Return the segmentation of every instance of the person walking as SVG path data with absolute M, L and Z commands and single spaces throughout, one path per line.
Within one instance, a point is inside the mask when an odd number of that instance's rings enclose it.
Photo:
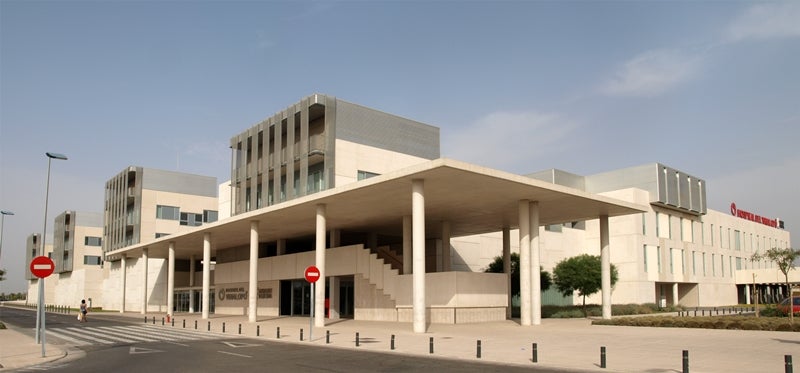
M 81 301 L 80 308 L 80 322 L 87 322 L 87 318 L 86 317 L 88 311 L 85 299 Z

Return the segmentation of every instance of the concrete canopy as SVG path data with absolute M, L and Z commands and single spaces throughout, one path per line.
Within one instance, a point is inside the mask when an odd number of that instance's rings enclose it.
M 250 222 L 258 221 L 259 241 L 264 242 L 315 235 L 316 205 L 326 204 L 327 229 L 349 230 L 402 236 L 402 217 L 411 215 L 411 180 L 420 179 L 424 181 L 426 236 L 438 237 L 441 231 L 441 221 L 450 221 L 452 237 L 501 231 L 505 227 L 518 228 L 518 201 L 523 200 L 538 201 L 540 208 L 540 225 L 546 225 L 593 219 L 603 215 L 611 217 L 646 212 L 648 207 L 529 178 L 445 158 L 441 158 L 407 168 L 241 214 L 185 232 L 130 246 L 106 253 L 106 261 L 117 261 L 122 257 L 140 257 L 144 248 L 148 248 L 150 257 L 166 257 L 170 242 L 175 242 L 176 258 L 202 257 L 204 233 L 211 235 L 212 251 L 247 246 L 250 241 Z

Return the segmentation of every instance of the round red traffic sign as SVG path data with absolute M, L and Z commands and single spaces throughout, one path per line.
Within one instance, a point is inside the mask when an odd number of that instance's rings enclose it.
M 55 266 L 53 261 L 49 257 L 45 256 L 38 256 L 33 258 L 30 264 L 30 270 L 33 275 L 39 278 L 43 278 L 47 277 L 53 273 Z
M 315 266 L 311 266 L 307 267 L 304 274 L 306 280 L 310 283 L 315 283 L 320 277 L 320 273 L 319 269 Z

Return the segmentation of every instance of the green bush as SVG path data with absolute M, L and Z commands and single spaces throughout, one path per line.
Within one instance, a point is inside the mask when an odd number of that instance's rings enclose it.
M 552 318 L 583 318 L 584 316 L 583 312 L 579 309 L 574 309 L 570 310 L 565 310 L 559 311 L 555 313 L 550 316 Z

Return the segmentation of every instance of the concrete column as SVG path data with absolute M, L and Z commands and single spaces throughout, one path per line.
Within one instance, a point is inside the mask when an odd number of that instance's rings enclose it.
M 148 280 L 148 248 L 144 248 L 142 254 L 141 260 L 143 265 L 142 276 L 143 284 L 142 289 L 142 293 L 141 314 L 146 314 L 147 310 Z
M 372 251 L 376 251 L 378 246 L 378 236 L 376 232 L 369 232 L 368 235 L 367 240 L 367 244 L 370 250 Z
M 278 239 L 276 243 L 277 247 L 277 255 L 285 255 L 286 253 L 286 240 L 284 239 Z
M 123 255 L 121 258 L 121 300 L 120 313 L 125 313 L 126 293 L 126 282 L 127 262 L 127 258 Z M 40 289 L 41 291 L 41 286 Z
M 167 289 L 167 313 L 169 316 L 173 316 L 174 302 L 174 293 L 175 271 L 175 243 L 170 241 L 168 252 L 168 266 Z
M 532 311 L 532 325 L 541 325 L 541 284 L 540 253 L 539 226 L 539 216 L 540 214 L 538 201 L 532 201 L 529 209 L 530 217 L 530 235 L 531 257 L 530 263 L 532 287 L 531 289 Z
M 341 246 L 341 230 L 339 229 L 331 229 L 330 232 L 330 247 L 333 248 Z
M 413 272 L 412 257 L 413 259 L 412 248 L 412 216 L 403 216 L 403 274 L 410 274 Z
M 506 275 L 507 280 L 506 280 L 508 292 L 508 305 L 506 311 L 506 318 L 509 319 L 512 317 L 512 299 L 513 297 L 511 289 L 512 282 L 511 279 L 511 267 L 510 244 L 510 227 L 504 227 L 502 231 L 503 258 L 504 262 L 504 270 L 503 270 Z
M 451 254 L 451 226 L 449 221 L 443 221 L 442 224 L 442 271 L 447 272 L 451 271 L 451 261 L 452 263 Z
M 745 304 L 751 304 L 751 294 L 750 285 L 746 284 L 745 285 Z
M 326 272 L 325 268 L 326 252 L 326 204 L 318 204 L 316 207 L 316 266 L 319 270 L 320 274 L 319 280 L 315 284 L 314 294 L 315 298 L 314 303 L 314 324 L 318 327 L 325 327 L 324 310 Z
M 672 290 L 673 306 L 677 306 L 679 303 L 679 287 L 678 283 L 674 283 L 672 286 Z
M 602 303 L 602 319 L 611 319 L 611 272 L 610 259 L 609 236 L 609 227 L 608 216 L 603 215 L 599 217 L 600 231 L 601 255 L 601 281 Z
M 195 313 L 194 306 L 194 295 L 193 297 L 194 290 L 190 288 L 194 287 L 194 279 L 196 270 L 195 263 L 196 260 L 195 255 L 192 254 L 190 257 L 189 280 L 189 288 L 190 286 L 189 295 L 189 313 Z
M 248 321 L 252 323 L 257 321 L 257 306 L 258 284 L 257 274 L 258 272 L 258 246 L 259 244 L 258 221 L 251 221 L 250 226 L 250 246 L 249 269 L 248 311 Z
M 211 251 L 211 237 L 210 233 L 204 233 L 203 244 L 203 255 L 202 292 L 201 296 L 202 302 L 202 319 L 208 319 L 209 315 L 210 299 L 209 300 L 210 284 L 210 273 Z
M 528 200 L 521 200 L 519 203 L 519 218 L 520 262 L 519 266 L 520 276 L 520 322 L 522 326 L 531 326 L 531 289 L 530 252 L 530 204 Z
M 339 278 L 335 276 L 331 276 L 329 279 L 329 319 L 336 320 L 340 318 L 339 311 Z
M 412 180 L 412 240 L 413 262 L 413 288 L 412 292 L 413 308 L 413 328 L 415 333 L 424 333 L 426 330 L 426 304 L 425 281 L 425 211 L 424 188 L 424 180 L 418 179 Z

